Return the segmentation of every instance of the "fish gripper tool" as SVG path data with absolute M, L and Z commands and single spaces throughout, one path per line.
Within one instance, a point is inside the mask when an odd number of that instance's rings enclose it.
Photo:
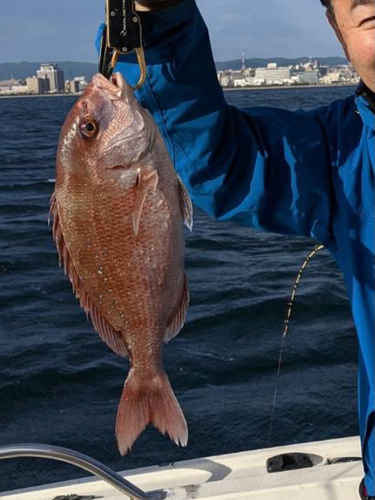
M 102 35 L 99 66 L 99 72 L 107 78 L 110 78 L 120 55 L 126 55 L 132 52 L 136 52 L 140 73 L 140 78 L 134 89 L 139 89 L 145 81 L 147 69 L 142 41 L 142 28 L 140 18 L 135 10 L 134 0 L 106 0 L 105 6 L 106 14 L 106 19 L 105 28 Z

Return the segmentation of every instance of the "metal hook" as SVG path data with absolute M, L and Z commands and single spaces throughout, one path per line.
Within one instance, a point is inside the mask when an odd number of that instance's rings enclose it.
M 132 89 L 137 90 L 145 83 L 147 75 L 147 67 L 146 63 L 144 50 L 143 47 L 140 47 L 135 49 L 136 55 L 137 55 L 137 59 L 140 70 L 140 77 L 138 83 Z
M 134 50 L 137 56 L 137 59 L 140 70 L 140 76 L 138 82 L 135 86 L 132 86 L 133 90 L 137 90 L 141 88 L 144 83 L 145 83 L 147 75 L 147 68 L 143 46 L 135 49 Z M 112 74 L 118 61 L 119 57 L 122 54 L 118 51 L 116 49 L 113 53 L 110 64 L 110 69 L 109 74 Z

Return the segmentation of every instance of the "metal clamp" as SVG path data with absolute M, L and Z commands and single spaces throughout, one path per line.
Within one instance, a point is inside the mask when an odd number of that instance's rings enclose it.
M 135 10 L 134 4 L 134 0 L 106 0 L 106 26 L 102 36 L 100 57 L 99 70 L 105 77 L 110 78 L 120 55 L 128 54 L 134 51 L 137 56 L 138 63 L 140 70 L 140 77 L 138 82 L 134 89 L 139 89 L 145 81 L 147 69 L 142 41 L 142 28 L 140 19 Z
M 126 495 L 133 500 L 150 500 L 150 496 L 105 465 L 88 456 L 75 451 L 60 447 L 37 444 L 20 444 L 0 447 L 0 460 L 5 459 L 25 457 L 44 458 L 52 459 L 74 465 L 98 477 L 106 482 L 122 493 Z

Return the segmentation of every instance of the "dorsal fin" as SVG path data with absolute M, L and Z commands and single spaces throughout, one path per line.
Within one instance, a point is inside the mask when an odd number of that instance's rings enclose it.
M 73 261 L 70 255 L 65 242 L 59 218 L 57 202 L 53 193 L 50 203 L 50 216 L 53 220 L 53 227 L 52 225 L 53 237 L 58 251 L 59 259 L 59 265 L 64 267 L 64 272 L 69 278 L 76 297 L 80 301 L 80 305 L 91 319 L 93 325 L 95 329 L 99 334 L 103 341 L 118 355 L 124 357 L 128 357 L 128 352 L 121 333 L 115 329 L 103 316 L 98 309 L 93 303 L 88 293 L 85 291 L 83 283 L 78 274 Z
M 183 326 L 185 322 L 189 300 L 188 282 L 185 274 L 185 279 L 180 302 L 178 306 L 172 315 L 168 323 L 164 338 L 164 342 L 167 343 L 179 333 Z

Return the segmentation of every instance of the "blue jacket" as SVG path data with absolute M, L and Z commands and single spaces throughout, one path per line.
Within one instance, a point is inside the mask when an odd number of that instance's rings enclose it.
M 355 96 L 309 112 L 293 112 L 270 108 L 235 109 L 227 104 L 218 82 L 206 26 L 193 0 L 185 0 L 181 4 L 157 13 L 145 13 L 142 17 L 148 72 L 147 82 L 138 93 L 139 100 L 153 115 L 164 137 L 177 171 L 182 178 L 195 204 L 217 219 L 235 220 L 258 229 L 285 234 L 308 236 L 323 243 L 331 252 L 343 272 L 359 338 L 359 419 L 367 490 L 374 496 L 374 328 L 374 224 L 374 135 L 375 121 L 374 110 L 364 96 Z M 134 59 L 128 56 L 120 59 L 116 69 L 132 84 L 137 83 L 139 71 Z

